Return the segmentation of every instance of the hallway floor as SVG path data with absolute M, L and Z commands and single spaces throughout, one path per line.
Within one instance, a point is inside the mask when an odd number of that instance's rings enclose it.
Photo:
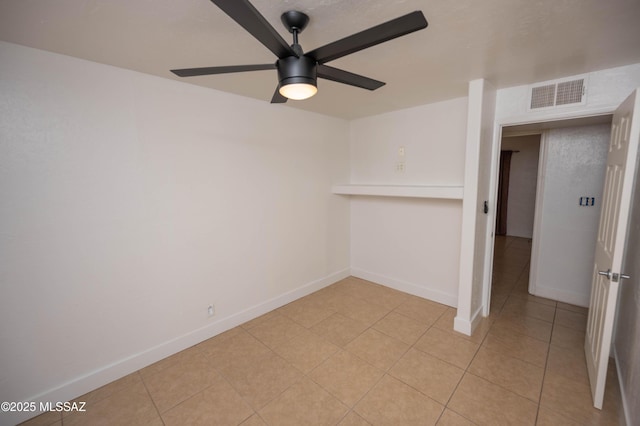
M 158 362 L 76 399 L 86 402 L 86 413 L 46 413 L 26 423 L 32 425 L 298 425 L 619 425 L 620 399 L 615 369 L 611 367 L 603 412 L 592 407 L 583 349 L 586 309 L 527 295 L 530 240 L 499 236 L 496 241 L 492 310 L 470 338 L 453 331 L 455 309 L 356 278 L 349 278 Z

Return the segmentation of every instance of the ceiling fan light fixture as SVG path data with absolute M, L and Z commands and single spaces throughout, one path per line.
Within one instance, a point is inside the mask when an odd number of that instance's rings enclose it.
M 301 100 L 309 98 L 317 93 L 317 76 L 316 63 L 313 59 L 303 56 L 298 57 L 293 56 L 277 60 L 277 66 L 279 82 L 279 93 L 286 98 L 296 100 Z
M 317 93 L 317 88 L 315 84 L 305 83 L 293 83 L 289 84 L 283 85 L 279 88 L 279 93 L 283 96 L 289 99 L 296 100 L 302 100 L 307 99 L 313 96 Z

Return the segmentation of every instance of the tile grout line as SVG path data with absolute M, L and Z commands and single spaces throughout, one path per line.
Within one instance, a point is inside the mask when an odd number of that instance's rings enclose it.
M 557 309 L 557 302 L 554 312 L 554 319 L 552 325 L 552 330 L 547 350 L 547 355 L 545 358 L 545 367 L 544 365 L 542 384 L 540 390 L 539 400 L 538 404 L 538 408 L 536 414 L 536 424 L 541 413 L 540 412 L 542 400 L 542 395 L 544 390 L 547 372 L 547 369 L 549 364 L 549 360 L 551 349 L 551 344 L 556 323 Z
M 165 425 L 164 419 L 161 414 L 154 399 L 149 391 L 149 390 L 143 376 L 138 372 L 141 370 L 139 370 L 135 372 L 139 375 L 144 387 L 146 392 L 154 407 L 159 418 L 163 425 Z M 175 405 L 179 405 L 179 402 L 178 404 Z
M 442 416 L 447 409 L 452 411 L 462 417 L 474 424 L 476 423 L 449 407 L 449 405 L 452 399 L 459 387 L 466 374 L 473 374 L 468 371 L 470 367 L 487 337 L 492 328 L 494 324 L 492 323 L 489 328 L 487 332 L 481 340 L 478 345 L 478 347 L 475 352 L 457 383 L 447 401 L 445 405 L 445 409 L 441 415 Z

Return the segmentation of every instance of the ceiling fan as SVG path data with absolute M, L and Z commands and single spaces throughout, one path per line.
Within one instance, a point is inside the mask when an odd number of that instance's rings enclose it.
M 416 11 L 365 30 L 305 53 L 298 42 L 298 35 L 306 28 L 310 18 L 304 13 L 292 10 L 282 14 L 281 21 L 293 36 L 293 44 L 289 45 L 248 0 L 210 0 L 276 55 L 278 59 L 275 63 L 264 64 L 208 67 L 170 70 L 178 76 L 184 77 L 264 70 L 277 69 L 279 83 L 270 103 L 284 103 L 289 99 L 300 100 L 309 98 L 317 93 L 317 77 L 374 91 L 386 83 L 326 65 L 325 63 L 367 48 L 427 27 L 428 23 L 421 11 Z

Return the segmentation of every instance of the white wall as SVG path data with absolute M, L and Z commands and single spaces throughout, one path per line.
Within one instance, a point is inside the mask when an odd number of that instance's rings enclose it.
M 37 397 L 49 401 L 65 401 L 336 280 L 349 274 L 349 199 L 330 194 L 331 185 L 349 179 L 348 122 L 190 85 L 0 42 L 0 284 L 0 401 L 22 401 Z M 207 318 L 207 304 L 215 303 L 216 317 Z
M 532 238 L 533 232 L 535 205 L 540 144 L 540 135 L 527 135 L 529 136 L 506 137 L 502 141 L 502 150 L 519 151 L 512 154 L 510 167 L 509 192 L 507 211 L 507 235 L 526 238 Z
M 458 274 L 461 221 L 461 201 L 391 199 L 379 197 L 351 197 L 351 256 L 352 274 L 453 306 L 457 304 Z M 351 183 L 364 184 L 436 185 L 463 185 L 464 169 L 467 99 L 461 98 L 351 121 Z M 401 146 L 405 148 L 405 172 L 397 172 L 395 167 L 399 159 L 398 150 Z
M 588 306 L 590 297 L 595 245 L 600 214 L 608 145 L 611 126 L 607 124 L 564 128 L 547 130 L 544 135 L 544 170 L 541 191 L 542 202 L 539 219 L 541 225 L 538 237 L 538 261 L 532 267 L 531 276 L 536 278 L 530 283 L 532 294 L 581 306 Z M 595 206 L 579 206 L 579 199 L 584 196 L 595 198 Z

